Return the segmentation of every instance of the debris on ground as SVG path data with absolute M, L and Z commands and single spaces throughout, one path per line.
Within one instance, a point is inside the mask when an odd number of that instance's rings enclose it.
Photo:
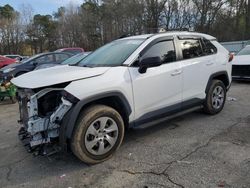
M 62 178 L 66 177 L 66 174 L 64 174 L 59 177 Z
M 218 183 L 218 187 L 225 187 L 225 183 L 227 183 L 225 181 L 221 181 Z
M 192 162 L 188 161 L 177 161 L 177 163 L 190 164 L 192 164 Z
M 233 97 L 227 97 L 227 100 L 230 101 L 237 101 L 237 99 Z

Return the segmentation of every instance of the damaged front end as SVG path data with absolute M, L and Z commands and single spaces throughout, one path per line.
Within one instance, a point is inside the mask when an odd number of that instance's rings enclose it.
M 19 122 L 22 126 L 19 132 L 19 138 L 23 141 L 29 152 L 33 152 L 35 156 L 36 155 L 50 155 L 60 150 L 58 143 L 60 126 L 64 116 L 71 108 L 76 101 L 76 98 L 69 94 L 61 88 L 46 88 L 39 91 L 35 91 L 30 89 L 18 89 L 18 100 L 19 104 L 20 118 Z

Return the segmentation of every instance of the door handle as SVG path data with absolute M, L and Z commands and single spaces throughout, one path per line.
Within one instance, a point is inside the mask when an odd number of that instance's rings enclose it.
M 171 76 L 173 76 L 180 75 L 182 72 L 182 70 L 175 70 L 172 74 L 171 72 Z
M 207 62 L 206 65 L 209 66 L 214 64 L 214 62 Z

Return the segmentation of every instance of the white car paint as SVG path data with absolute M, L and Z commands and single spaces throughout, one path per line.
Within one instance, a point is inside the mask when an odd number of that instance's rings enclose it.
M 79 99 L 84 100 L 90 97 L 98 94 L 107 92 L 118 91 L 124 95 L 129 103 L 132 109 L 129 119 L 130 122 L 135 120 L 150 112 L 179 103 L 186 100 L 194 98 L 204 99 L 206 95 L 205 90 L 208 81 L 211 74 L 215 72 L 225 71 L 231 76 L 231 63 L 228 63 L 228 51 L 223 48 L 217 41 L 212 41 L 218 50 L 217 54 L 194 59 L 179 61 L 172 63 L 160 65 L 159 67 L 149 68 L 145 74 L 140 74 L 137 67 L 129 67 L 138 58 L 141 51 L 150 43 L 154 40 L 161 37 L 183 35 L 189 35 L 207 38 L 209 40 L 215 40 L 215 38 L 205 34 L 185 32 L 170 32 L 154 35 L 144 35 L 125 38 L 128 39 L 138 39 L 142 38 L 146 40 L 124 61 L 123 66 L 115 67 L 105 67 L 87 68 L 72 66 L 61 66 L 44 69 L 28 73 L 13 79 L 12 82 L 17 86 L 23 88 L 31 88 L 31 89 L 53 85 L 66 82 L 73 81 L 64 89 Z
M 250 55 L 237 55 L 235 56 L 234 57 L 234 58 L 232 62 L 233 65 L 250 65 Z
M 164 64 L 161 66 L 148 69 L 145 74 L 141 74 L 138 72 L 138 68 L 134 67 L 130 67 L 129 70 L 131 77 L 132 82 L 134 99 L 135 113 L 135 118 L 138 119 L 142 116 L 150 112 L 169 106 L 180 103 L 182 100 L 182 75 L 177 73 L 177 71 L 181 71 L 181 65 L 179 61 L 175 63 Z
M 39 88 L 47 86 L 52 85 L 63 83 L 80 79 L 83 79 L 100 75 L 107 71 L 110 67 L 100 67 L 93 69 L 92 68 L 73 66 L 66 65 L 62 66 L 57 66 L 45 69 L 38 70 L 27 73 L 20 76 L 11 80 L 14 84 L 21 88 L 27 88 L 32 89 Z

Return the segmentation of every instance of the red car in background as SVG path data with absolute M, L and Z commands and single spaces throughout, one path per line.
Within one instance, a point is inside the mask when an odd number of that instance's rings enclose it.
M 0 56 L 0 68 L 1 68 L 8 65 L 15 63 L 19 62 L 17 61 L 19 60 L 9 58 L 2 56 Z
M 64 48 L 56 50 L 55 52 L 66 52 L 74 54 L 74 55 L 80 53 L 84 52 L 84 49 L 83 48 L 75 47 L 71 47 L 67 48 Z

